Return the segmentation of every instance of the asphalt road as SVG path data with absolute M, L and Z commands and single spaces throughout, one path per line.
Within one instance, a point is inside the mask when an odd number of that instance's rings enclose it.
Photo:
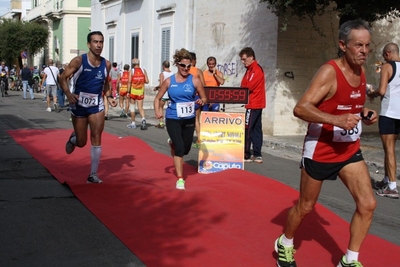
M 28 128 L 29 129 L 72 129 L 68 111 L 63 110 L 59 113 L 45 111 L 46 105 L 38 93 L 35 100 L 22 100 L 22 92 L 10 92 L 10 97 L 0 98 L 0 252 L 0 267 L 45 266 L 144 266 L 139 259 L 116 238 L 80 201 L 76 199 L 67 186 L 61 184 L 7 134 L 7 130 Z M 264 164 L 249 163 L 245 165 L 246 170 L 266 176 L 298 189 L 299 181 L 299 172 L 298 163 L 300 155 L 291 151 L 279 150 L 264 147 L 263 152 Z M 153 127 L 156 122 L 152 109 L 147 111 L 147 120 L 150 125 L 147 131 L 127 128 L 128 119 L 118 118 L 115 110 L 110 112 L 111 119 L 106 122 L 105 132 L 121 136 L 133 135 L 142 139 L 159 152 L 169 155 L 169 150 L 166 141 L 168 137 L 167 132 Z M 400 246 L 400 212 L 398 200 L 377 197 L 378 205 L 370 232 Z M 349 222 L 354 210 L 354 201 L 340 181 L 324 183 L 319 202 Z M 193 148 L 189 155 L 185 157 L 185 162 L 195 166 L 197 162 L 197 150 Z M 264 201 L 268 201 L 267 194 Z

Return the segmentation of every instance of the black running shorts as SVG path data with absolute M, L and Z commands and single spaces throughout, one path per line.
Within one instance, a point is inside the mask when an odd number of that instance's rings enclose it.
M 400 131 L 400 121 L 399 119 L 395 119 L 384 116 L 379 116 L 379 131 L 380 135 L 388 134 L 392 134 L 399 135 Z
M 358 150 L 352 157 L 347 160 L 343 162 L 333 163 L 325 163 L 317 162 L 308 158 L 303 157 L 300 164 L 300 168 L 304 168 L 308 175 L 314 179 L 322 181 L 325 180 L 336 180 L 339 172 L 345 166 L 352 163 L 364 160 L 361 150 Z

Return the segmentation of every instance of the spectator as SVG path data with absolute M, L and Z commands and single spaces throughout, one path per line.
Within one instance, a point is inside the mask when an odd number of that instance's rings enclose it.
M 214 57 L 209 57 L 206 62 L 208 69 L 204 70 L 203 74 L 205 85 L 206 86 L 219 86 L 224 84 L 225 80 L 222 73 L 216 69 L 216 58 Z M 196 130 L 197 140 L 192 146 L 195 148 L 199 148 L 201 143 L 200 136 L 200 115 L 201 111 L 209 111 L 218 112 L 220 109 L 220 104 L 218 103 L 206 103 L 203 107 L 199 108 L 196 112 Z
M 54 65 L 54 61 L 50 58 L 48 62 L 48 67 L 45 67 L 43 71 L 43 76 L 42 81 L 46 81 L 46 95 L 47 107 L 46 112 L 51 112 L 52 111 L 50 105 L 50 95 L 52 95 L 53 99 L 53 103 L 54 111 L 58 112 L 59 110 L 57 104 L 57 81 L 56 77 L 58 77 L 59 69 L 55 66 Z
M 5 88 L 5 95 L 8 95 L 8 80 L 9 70 L 7 65 L 6 67 L 5 61 L 1 61 L 0 68 L 0 73 L 2 73 L 2 79 L 5 75 L 6 78 L 4 78 Z
M 258 63 L 256 59 L 254 50 L 250 47 L 244 47 L 239 54 L 240 58 L 246 69 L 246 71 L 241 83 L 241 87 L 245 87 L 249 89 L 249 100 L 247 105 L 245 105 L 246 110 L 245 117 L 245 137 L 244 160 L 246 162 L 251 162 L 262 163 L 263 161 L 261 152 L 261 148 L 263 143 L 262 118 L 262 112 L 266 105 L 266 93 L 264 72 L 262 68 Z M 251 145 L 253 149 L 253 155 L 251 155 Z
M 23 67 L 21 71 L 21 77 L 23 89 L 23 99 L 26 99 L 26 93 L 28 88 L 30 95 L 31 100 L 32 99 L 34 99 L 34 95 L 33 90 L 30 84 L 29 85 L 29 80 L 32 80 L 32 73 L 30 69 L 26 63 L 22 65 L 24 66 Z
M 189 72 L 190 74 L 199 78 L 203 86 L 205 86 L 205 83 L 203 73 L 200 69 L 196 67 L 197 61 L 197 57 L 196 53 L 192 52 L 190 52 L 191 56 L 191 61 L 192 67 L 191 67 Z M 196 133 L 197 141 L 200 142 L 200 115 L 202 106 L 200 105 L 195 105 L 196 114 L 195 119 L 195 129 Z M 197 142 L 196 144 L 191 145 L 194 147 L 198 148 Z M 196 96 L 196 100 L 200 98 L 198 94 Z
M 60 87 L 58 82 L 59 78 L 64 70 L 65 70 L 65 64 L 60 64 L 62 63 L 58 61 L 56 65 L 59 70 L 59 72 L 57 76 L 57 96 L 59 107 L 63 108 L 65 105 L 65 95 L 61 87 Z
M 393 43 L 388 43 L 383 49 L 382 55 L 386 63 L 381 66 L 380 77 L 380 83 L 379 88 L 375 91 L 370 89 L 369 96 L 373 97 L 381 96 L 381 109 L 379 119 L 379 130 L 385 155 L 384 161 L 385 175 L 382 181 L 375 182 L 375 187 L 377 190 L 376 195 L 397 199 L 399 198 L 399 194 L 396 181 L 397 179 L 396 171 L 397 167 L 395 151 L 396 142 L 400 131 L 400 90 L 400 65 L 399 48 L 397 44 Z
M 163 71 L 159 74 L 159 84 L 155 89 L 155 90 L 159 90 L 163 82 L 171 76 L 173 75 L 173 73 L 170 69 L 170 62 L 167 60 L 165 60 L 162 64 Z M 167 91 L 163 96 L 160 101 L 160 113 L 163 113 L 165 103 L 169 100 L 168 93 Z M 159 123 L 155 127 L 162 129 L 164 128 L 164 118 L 160 118 Z
M 118 82 L 117 84 L 118 76 L 120 72 L 117 67 L 117 63 L 115 62 L 114 62 L 110 71 L 111 86 L 112 94 L 113 98 L 116 99 L 117 94 L 117 90 Z

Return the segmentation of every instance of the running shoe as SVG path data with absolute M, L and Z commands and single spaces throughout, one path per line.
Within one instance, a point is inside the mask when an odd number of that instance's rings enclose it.
M 264 162 L 263 161 L 261 156 L 257 157 L 253 157 L 253 162 L 260 163 Z
M 105 120 L 108 120 L 109 119 L 108 115 L 105 115 Z
M 244 158 L 244 162 L 250 163 L 248 162 L 253 162 L 253 156 L 249 157 L 251 158 Z
M 60 113 L 60 111 L 56 103 L 53 104 L 54 110 L 54 111 L 58 113 L 59 111 Z
M 383 180 L 385 179 L 380 180 L 382 181 L 375 181 L 374 184 L 374 188 L 377 189 L 381 189 L 383 188 L 387 185 L 389 184 Z
M 147 120 L 143 119 L 140 127 L 141 130 L 147 130 L 146 121 Z
M 72 132 L 66 144 L 66 152 L 67 154 L 71 154 L 74 150 L 75 149 L 75 145 L 71 142 L 71 138 L 75 136 L 75 132 Z
M 160 123 L 155 126 L 155 127 L 160 129 L 164 129 L 165 125 L 164 127 L 164 124 Z
M 387 185 L 383 187 L 383 188 L 376 191 L 376 194 L 379 196 L 386 197 L 394 199 L 399 199 L 399 193 L 397 189 L 398 188 L 392 189 L 391 190 L 388 184 Z
M 87 180 L 87 183 L 97 183 L 95 184 L 103 183 L 101 179 L 98 177 L 96 173 L 91 173 L 93 174 L 90 174 Z
M 126 126 L 131 129 L 136 129 L 137 128 L 136 124 L 133 124 L 131 123 Z
M 176 189 L 183 190 L 185 190 L 185 180 L 184 180 L 181 178 L 179 178 L 176 183 Z
M 46 112 L 51 112 L 51 108 L 49 106 L 46 110 Z
M 358 261 L 352 261 L 351 263 L 347 263 L 346 261 L 346 257 L 344 255 L 337 266 L 338 267 L 363 267 L 363 265 Z
M 121 111 L 120 115 L 118 116 L 122 118 L 126 116 L 127 115 L 123 112 L 125 111 Z
M 295 251 L 294 246 L 287 247 L 282 245 L 281 242 L 283 235 L 281 235 L 275 242 L 275 250 L 278 254 L 277 265 L 279 267 L 295 267 L 297 266 L 294 258 Z

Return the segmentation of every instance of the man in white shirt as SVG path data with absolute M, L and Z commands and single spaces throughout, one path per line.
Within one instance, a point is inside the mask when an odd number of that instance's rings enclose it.
M 53 103 L 54 109 L 56 112 L 60 112 L 59 111 L 57 104 L 57 79 L 59 71 L 59 70 L 55 65 L 54 67 L 54 62 L 51 58 L 50 60 L 49 58 L 48 65 L 44 70 L 43 73 L 42 84 L 45 80 L 46 84 L 46 93 L 47 107 L 46 111 L 51 113 L 50 100 L 50 93 L 53 97 Z

